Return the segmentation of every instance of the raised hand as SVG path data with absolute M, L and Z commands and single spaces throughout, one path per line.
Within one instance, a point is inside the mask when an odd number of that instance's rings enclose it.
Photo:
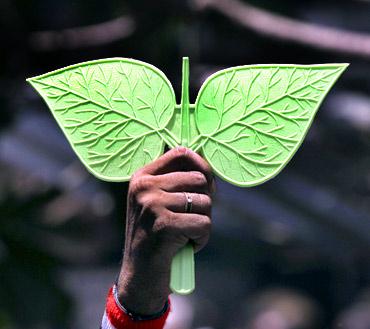
M 204 159 L 194 152 L 183 147 L 179 147 L 169 151 L 155 161 L 137 171 L 132 177 L 129 187 L 125 247 L 122 267 L 118 282 L 118 292 L 121 302 L 131 310 L 141 314 L 154 314 L 162 309 L 170 292 L 169 286 L 171 262 L 176 252 L 190 242 L 194 247 L 195 251 L 202 249 L 208 241 L 211 224 L 211 199 L 214 188 L 214 183 L 210 167 Z M 187 196 L 192 200 L 191 209 L 187 206 Z

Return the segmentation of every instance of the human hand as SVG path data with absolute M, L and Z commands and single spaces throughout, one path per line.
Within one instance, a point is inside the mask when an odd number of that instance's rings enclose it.
M 211 224 L 211 196 L 214 190 L 214 181 L 210 167 L 204 159 L 194 152 L 183 147 L 179 147 L 169 151 L 159 158 L 136 172 L 131 179 L 128 194 L 128 199 L 125 248 L 122 266 L 118 282 L 118 299 L 132 311 L 143 315 L 157 313 L 162 309 L 170 294 L 169 283 L 171 262 L 176 252 L 190 241 L 194 245 L 195 253 L 203 248 L 207 242 L 209 237 Z M 192 197 L 192 209 L 190 214 L 185 211 L 186 201 L 185 192 Z

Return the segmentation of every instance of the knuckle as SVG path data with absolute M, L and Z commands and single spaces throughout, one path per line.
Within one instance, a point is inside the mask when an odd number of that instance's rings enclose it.
M 159 238 L 163 238 L 167 236 L 171 235 L 172 230 L 171 219 L 173 215 L 168 212 L 168 213 L 164 215 L 164 214 L 158 218 L 157 219 L 153 227 L 153 231 Z
M 139 197 L 139 201 L 141 205 L 144 210 L 148 210 L 152 211 L 158 207 L 159 205 L 158 199 L 155 193 L 144 193 Z
M 178 220 L 177 215 L 176 213 L 171 211 L 172 210 L 165 209 L 164 210 L 162 213 L 162 219 L 166 224 L 167 228 L 172 229 L 177 221 Z
M 159 220 L 158 218 L 153 226 L 153 231 L 158 237 L 158 235 L 162 235 L 166 232 L 168 228 L 167 223 L 166 221 L 159 218 Z
M 131 177 L 131 179 L 135 179 L 134 178 L 139 176 L 143 174 L 142 171 L 143 173 L 143 168 L 140 168 L 134 172 Z
M 142 206 L 144 210 L 148 210 L 153 208 L 154 204 L 154 203 L 153 199 L 151 195 L 144 195 L 141 199 L 140 201 Z
M 148 175 L 134 175 L 133 179 L 131 181 L 130 185 L 130 189 L 133 193 L 137 193 L 148 190 L 151 188 L 152 188 L 153 184 L 150 176 Z

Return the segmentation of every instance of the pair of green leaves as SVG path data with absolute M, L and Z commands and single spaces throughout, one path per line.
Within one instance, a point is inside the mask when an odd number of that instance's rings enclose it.
M 203 155 L 217 174 L 231 183 L 241 186 L 251 186 L 259 184 L 275 176 L 288 162 L 303 140 L 321 102 L 336 80 L 345 69 L 348 64 L 300 65 L 260 65 L 235 67 L 220 71 L 210 76 L 201 87 L 195 105 L 188 104 L 188 127 L 184 127 L 181 106 L 177 105 L 173 88 L 164 74 L 153 66 L 133 59 L 113 58 L 82 63 L 39 76 L 28 80 L 46 101 L 54 116 L 78 156 L 91 173 L 101 179 L 109 181 L 127 181 L 136 170 L 159 157 L 163 152 L 165 144 L 172 148 L 184 141 L 184 128 L 188 131 L 186 138 L 187 146 Z
M 54 116 L 79 158 L 94 175 L 101 179 L 109 181 L 127 181 L 136 170 L 159 157 L 163 151 L 166 143 L 171 148 L 182 145 L 201 153 L 220 177 L 238 186 L 251 186 L 260 184 L 276 175 L 289 161 L 302 142 L 324 97 L 348 64 L 303 65 L 260 65 L 235 67 L 220 71 L 210 76 L 202 86 L 194 105 L 189 103 L 188 82 L 189 70 L 187 57 L 183 61 L 183 81 L 181 105 L 176 105 L 175 95 L 171 84 L 162 72 L 153 66 L 133 59 L 113 58 L 82 63 L 39 76 L 28 80 L 46 101 Z M 170 285 L 173 291 L 182 294 L 190 293 L 194 288 L 194 262 L 192 245 L 188 244 L 177 253 L 172 262 Z

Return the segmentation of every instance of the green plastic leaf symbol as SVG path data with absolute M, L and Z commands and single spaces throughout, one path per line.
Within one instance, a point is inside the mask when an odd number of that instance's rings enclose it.
M 231 183 L 241 186 L 251 186 L 260 184 L 276 175 L 289 161 L 302 142 L 324 97 L 346 67 L 346 64 L 328 64 L 307 66 L 291 65 L 270 65 L 244 66 L 223 70 L 209 77 L 200 90 L 195 106 L 195 114 L 196 124 L 199 131 L 198 148 L 218 175 Z
M 33 78 L 28 80 L 46 101 L 54 116 L 76 153 L 87 168 L 91 172 L 100 179 L 111 181 L 124 181 L 129 180 L 132 174 L 141 167 L 159 157 L 163 152 L 165 143 L 175 146 L 177 142 L 170 138 L 170 134 L 165 132 L 167 124 L 172 117 L 175 109 L 175 95 L 171 85 L 163 73 L 151 65 L 130 59 L 120 59 L 116 58 L 83 63 L 65 68 Z
M 209 77 L 202 86 L 194 106 L 189 101 L 189 67 L 188 58 L 183 58 L 183 71 L 181 103 L 177 106 L 173 88 L 163 73 L 150 64 L 131 59 L 113 58 L 82 63 L 42 75 L 28 80 L 46 101 L 54 116 L 78 156 L 90 172 L 101 179 L 109 181 L 127 181 L 136 170 L 159 157 L 167 144 L 171 148 L 182 145 L 202 154 L 220 178 L 239 186 L 252 186 L 260 184 L 277 175 L 293 156 L 302 142 L 322 101 L 348 64 L 298 65 L 260 65 L 236 67 L 220 71 Z M 173 260 L 170 286 L 173 291 L 182 294 L 188 294 L 194 290 L 194 265 L 193 246 L 189 244 L 180 250 Z

